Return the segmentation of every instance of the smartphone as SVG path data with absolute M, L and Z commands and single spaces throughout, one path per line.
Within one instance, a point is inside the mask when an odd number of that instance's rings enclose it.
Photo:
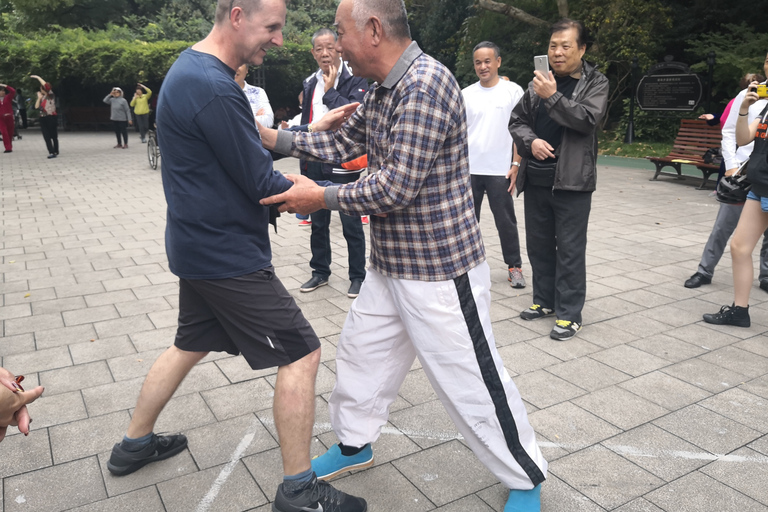
M 756 92 L 759 98 L 764 98 L 768 97 L 768 86 L 765 84 L 761 84 L 756 87 Z
M 534 64 L 535 70 L 539 71 L 546 76 L 547 74 L 548 76 L 549 68 L 548 55 L 534 56 Z

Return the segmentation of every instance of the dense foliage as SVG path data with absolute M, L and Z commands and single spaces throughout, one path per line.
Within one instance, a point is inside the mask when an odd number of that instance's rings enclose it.
M 212 25 L 215 0 L 0 0 L 0 80 L 34 90 L 36 84 L 27 77 L 36 72 L 55 84 L 63 100 L 70 105 L 96 105 L 112 86 L 117 85 L 129 90 L 139 80 L 154 89 L 160 86 L 167 70 L 181 51 L 206 36 Z M 768 43 L 768 34 L 763 29 L 766 11 L 751 0 L 602 0 L 500 0 L 548 23 L 560 18 L 559 9 L 566 5 L 571 17 L 582 19 L 589 29 L 588 59 L 595 61 L 611 80 L 611 107 L 609 125 L 617 126 L 625 118 L 632 58 L 637 56 L 642 72 L 668 54 L 687 63 L 706 80 L 706 56 L 711 50 L 717 53 L 712 90 L 717 109 L 736 93 L 738 78 L 747 72 L 761 71 Z M 413 36 L 425 51 L 444 62 L 455 74 L 463 87 L 477 80 L 471 61 L 472 48 L 480 41 L 491 40 L 502 48 L 502 66 L 499 72 L 524 86 L 532 77 L 532 56 L 545 53 L 549 34 L 547 29 L 476 7 L 475 0 L 406 0 Z M 285 31 L 285 45 L 270 52 L 263 66 L 266 88 L 274 107 L 295 107 L 300 83 L 316 67 L 309 52 L 311 34 L 319 27 L 332 25 L 338 0 L 290 0 Z M 673 121 L 642 114 L 640 133 L 647 137 L 664 137 Z

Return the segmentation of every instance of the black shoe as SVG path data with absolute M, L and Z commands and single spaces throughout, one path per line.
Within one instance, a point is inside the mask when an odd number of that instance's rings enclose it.
M 11 150 L 5 150 L 4 153 L 10 153 L 13 151 Z
M 187 438 L 183 435 L 160 436 L 153 434 L 151 441 L 145 448 L 137 451 L 129 451 L 123 448 L 120 443 L 114 445 L 111 456 L 107 464 L 108 471 L 117 476 L 122 476 L 127 475 L 136 471 L 149 463 L 163 460 L 175 455 L 184 450 L 187 446 Z
M 313 291 L 320 287 L 328 284 L 328 278 L 324 278 L 317 276 L 313 276 L 310 280 L 305 283 L 300 287 L 300 291 L 305 293 Z
M 533 304 L 532 306 L 525 310 L 520 313 L 520 317 L 524 320 L 532 320 L 549 316 L 554 314 L 554 310 L 549 308 L 545 308 L 538 304 Z
M 345 493 L 336 489 L 327 482 L 319 481 L 314 477 L 312 483 L 304 490 L 292 497 L 286 496 L 283 485 L 279 485 L 275 499 L 272 505 L 272 512 L 300 512 L 304 511 L 333 512 L 367 512 L 367 504 L 365 500 Z
M 49 159 L 56 158 L 56 154 L 50 153 L 52 154 L 49 154 L 47 158 Z
M 363 281 L 361 280 L 352 280 L 351 283 L 350 287 L 347 294 L 349 298 L 355 298 L 359 295 L 360 291 Z
M 764 291 L 768 292 L 768 279 L 761 279 L 759 285 L 760 289 L 761 289 Z
M 698 272 L 693 275 L 687 280 L 685 281 L 684 286 L 687 288 L 697 288 L 702 285 L 711 283 L 711 278 L 708 277 Z
M 730 325 L 742 327 L 750 327 L 751 323 L 748 311 L 749 307 L 741 307 L 733 305 L 731 306 L 722 306 L 719 312 L 714 314 L 703 314 L 703 320 L 707 323 L 718 325 Z

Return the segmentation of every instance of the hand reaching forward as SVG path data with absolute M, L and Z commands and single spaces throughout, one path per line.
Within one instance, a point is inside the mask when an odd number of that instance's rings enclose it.
M 42 395 L 44 388 L 40 386 L 24 392 L 16 382 L 16 377 L 10 372 L 0 366 L 0 442 L 4 439 L 8 426 L 17 426 L 19 430 L 25 435 L 29 435 L 29 427 L 31 420 L 26 405 L 32 402 Z

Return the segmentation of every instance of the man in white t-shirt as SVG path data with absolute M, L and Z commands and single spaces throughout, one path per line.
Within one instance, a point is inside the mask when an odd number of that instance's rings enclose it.
M 480 81 L 462 90 L 466 107 L 470 171 L 476 217 L 479 222 L 484 193 L 488 195 L 489 203 L 499 235 L 503 257 L 508 268 L 508 279 L 513 288 L 524 288 L 526 284 L 521 268 L 522 264 L 518 232 L 513 200 L 514 184 L 509 178 L 513 167 L 520 164 L 508 127 L 511 112 L 525 92 L 518 84 L 499 77 L 498 72 L 501 63 L 500 48 L 492 42 L 484 41 L 475 46 L 473 53 L 474 69 Z

